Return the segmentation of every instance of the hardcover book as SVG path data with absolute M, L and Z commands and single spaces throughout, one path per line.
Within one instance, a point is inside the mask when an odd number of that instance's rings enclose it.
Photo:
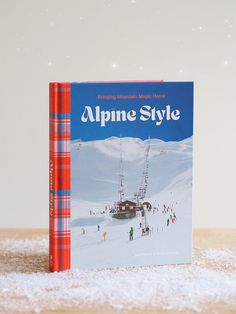
M 193 82 L 136 81 L 124 82 L 54 83 L 50 83 L 50 241 L 49 263 L 51 272 L 69 269 L 93 269 L 138 266 L 191 263 L 192 250 L 192 151 L 193 129 Z

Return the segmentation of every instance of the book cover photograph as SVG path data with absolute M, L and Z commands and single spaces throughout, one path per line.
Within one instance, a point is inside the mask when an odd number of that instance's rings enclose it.
M 92 269 L 190 263 L 192 252 L 192 155 L 193 133 L 193 82 L 134 81 L 128 82 L 54 83 L 50 83 L 50 269 L 54 271 L 69 269 Z

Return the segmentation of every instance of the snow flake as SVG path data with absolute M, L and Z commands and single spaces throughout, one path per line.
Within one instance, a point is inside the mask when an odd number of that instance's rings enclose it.
M 112 69 L 115 69 L 113 70 L 117 69 L 118 65 L 117 63 L 113 62 L 111 65 Z

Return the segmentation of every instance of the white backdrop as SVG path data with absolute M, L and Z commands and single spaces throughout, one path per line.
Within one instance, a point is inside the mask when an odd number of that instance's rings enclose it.
M 236 70 L 236 0 L 181 0 L 175 1 L 165 0 L 49 0 L 9 0 L 0 0 L 0 62 L 1 74 L 0 97 L 0 227 L 48 227 L 48 81 L 77 81 L 139 79 L 190 80 L 195 82 L 194 188 L 193 207 L 193 226 L 198 227 L 236 227 L 236 164 L 236 126 L 235 122 L 236 110 L 235 96 Z

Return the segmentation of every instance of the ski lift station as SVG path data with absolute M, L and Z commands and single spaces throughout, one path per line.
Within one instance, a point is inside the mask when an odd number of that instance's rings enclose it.
M 116 211 L 113 216 L 115 218 L 121 219 L 132 218 L 136 216 L 137 207 L 137 203 L 133 201 L 127 200 L 120 202 L 117 205 Z

